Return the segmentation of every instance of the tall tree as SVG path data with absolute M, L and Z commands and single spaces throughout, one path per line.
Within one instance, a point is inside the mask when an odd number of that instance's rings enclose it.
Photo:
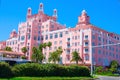
M 78 52 L 77 51 L 73 51 L 75 52 L 72 52 L 72 60 L 70 61 L 75 61 L 76 63 L 77 65 L 79 61 L 82 61 L 82 58 L 80 57 Z
M 42 52 L 43 44 L 42 42 L 39 46 L 39 50 L 41 50 Z
M 44 55 L 42 53 L 39 49 L 40 48 L 33 47 L 32 49 L 33 55 L 32 53 L 32 58 L 35 62 L 40 63 L 38 62 L 42 63 L 43 58 L 44 60 Z
M 63 52 L 61 48 L 59 48 L 55 51 L 50 53 L 49 62 L 51 62 L 51 61 L 55 63 L 55 65 L 57 61 L 58 63 L 60 60 L 60 56 L 62 53 Z

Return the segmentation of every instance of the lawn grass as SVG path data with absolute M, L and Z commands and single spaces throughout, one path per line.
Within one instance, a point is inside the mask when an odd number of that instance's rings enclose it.
M 89 77 L 17 77 L 9 79 L 10 80 L 95 80 L 93 78 Z M 0 79 L 1 80 L 8 80 L 6 79 Z

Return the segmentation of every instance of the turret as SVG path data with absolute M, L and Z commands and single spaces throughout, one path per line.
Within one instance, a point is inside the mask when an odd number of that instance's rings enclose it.
M 54 9 L 53 12 L 53 20 L 56 21 L 57 19 L 57 9 Z
M 56 17 L 57 17 L 57 9 L 54 9 L 53 12 L 53 16 Z
M 15 29 L 14 28 L 10 35 L 10 38 L 17 37 L 17 33 Z
M 31 8 L 28 8 L 27 13 L 27 19 L 32 15 L 32 11 Z
M 90 23 L 89 20 L 89 16 L 88 16 L 86 11 L 84 10 L 83 9 L 81 16 L 78 17 L 78 24 L 82 24 L 86 25 Z
M 41 13 L 39 12 L 44 12 L 43 7 L 43 3 L 40 3 L 38 12 Z

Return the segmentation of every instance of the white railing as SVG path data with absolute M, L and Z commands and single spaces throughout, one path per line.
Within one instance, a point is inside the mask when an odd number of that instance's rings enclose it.
M 4 57 L 0 57 L 0 60 L 8 60 L 19 61 L 23 61 L 25 59 L 17 58 L 10 58 Z

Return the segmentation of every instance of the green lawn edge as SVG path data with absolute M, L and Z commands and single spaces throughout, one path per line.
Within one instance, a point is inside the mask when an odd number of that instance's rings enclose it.
M 15 78 L 7 79 L 0 79 L 1 80 L 94 80 L 94 78 L 90 77 L 13 77 Z

